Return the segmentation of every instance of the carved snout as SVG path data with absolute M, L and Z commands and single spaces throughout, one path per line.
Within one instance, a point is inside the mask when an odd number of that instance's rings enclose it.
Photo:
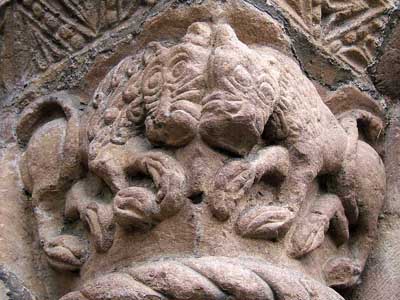
M 182 146 L 190 142 L 195 136 L 197 131 L 198 121 L 200 114 L 200 109 L 198 105 L 185 100 L 178 101 L 172 104 L 170 99 L 160 99 L 157 107 L 154 113 L 150 114 L 145 121 L 147 138 L 153 143 L 157 145 L 161 144 L 173 146 Z
M 258 112 L 256 107 L 251 103 L 245 100 L 239 99 L 235 96 L 225 92 L 216 92 L 203 99 L 203 107 L 199 127 L 199 132 L 203 140 L 212 147 L 220 148 L 241 156 L 247 154 L 259 140 L 263 130 L 257 126 L 260 113 Z

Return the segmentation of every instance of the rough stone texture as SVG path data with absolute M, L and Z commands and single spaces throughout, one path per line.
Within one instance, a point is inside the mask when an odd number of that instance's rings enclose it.
M 400 31 L 399 18 L 400 14 L 399 9 L 392 14 L 390 23 L 388 24 L 387 33 L 387 38 L 376 63 L 371 69 L 371 75 L 375 82 L 376 86 L 382 93 L 387 95 L 394 100 L 396 100 L 400 97 L 400 93 L 398 87 L 400 68 L 400 41 L 399 43 Z
M 399 148 L 400 126 L 399 118 L 400 110 L 396 103 L 388 112 L 389 120 L 389 127 L 387 130 L 386 155 L 387 187 L 387 195 L 384 210 L 381 216 L 378 243 L 369 261 L 367 269 L 362 279 L 363 283 L 360 288 L 355 291 L 353 299 L 370 299 L 373 295 L 373 299 L 386 299 L 395 300 L 400 298 L 400 288 L 398 283 L 400 279 L 400 274 L 399 270 L 400 266 L 398 258 L 400 251 L 400 242 L 398 238 L 400 231 L 400 206 L 398 197 L 399 181 L 399 177 L 398 172 L 400 163 L 399 160 Z
M 399 176 L 399 159 L 400 155 L 399 150 L 400 125 L 399 121 L 400 109 L 398 105 L 399 95 L 399 57 L 400 49 L 399 38 L 400 28 L 398 24 L 399 16 L 398 8 L 391 16 L 386 32 L 386 38 L 376 62 L 369 70 L 377 88 L 382 93 L 388 96 L 387 99 L 390 104 L 387 111 L 388 127 L 386 131 L 386 156 L 385 161 L 387 176 L 387 194 L 384 209 L 380 219 L 379 239 L 376 247 L 370 259 L 363 279 L 363 283 L 360 288 L 356 290 L 353 296 L 356 299 L 387 299 L 394 300 L 400 298 L 399 273 L 399 262 L 398 258 L 400 251 L 399 235 L 400 223 Z
M 381 35 L 383 29 L 388 18 L 387 13 L 393 6 L 395 1 L 388 0 L 336 1 L 315 1 L 301 0 L 297 1 L 285 0 L 271 0 L 270 2 L 279 4 L 283 9 L 284 13 L 292 23 L 307 35 L 309 39 L 315 40 L 317 44 L 322 45 L 324 49 L 328 54 L 337 58 L 341 61 L 347 64 L 357 72 L 364 72 L 366 68 L 374 59 Z
M 0 239 L 0 296 L 12 299 L 267 299 L 271 300 L 342 299 L 398 299 L 398 228 L 398 108 L 394 105 L 396 98 L 395 75 L 385 71 L 396 60 L 397 14 L 394 1 L 271 1 L 136 1 L 13 0 L 0 2 L 0 108 L 1 124 Z M 366 263 L 377 238 L 379 243 Z M 386 204 L 381 212 L 386 189 Z

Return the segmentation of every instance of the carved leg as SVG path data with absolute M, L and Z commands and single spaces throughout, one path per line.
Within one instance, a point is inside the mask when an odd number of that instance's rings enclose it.
M 269 175 L 281 179 L 287 176 L 289 165 L 288 151 L 284 148 L 279 146 L 274 146 L 263 149 L 259 152 L 256 158 L 250 161 L 244 160 L 236 160 L 229 163 L 219 170 L 216 176 L 214 185 L 207 196 L 209 200 L 210 208 L 215 217 L 222 221 L 228 219 L 238 200 L 244 197 L 253 185 L 261 180 L 265 176 Z
M 358 123 L 364 124 L 367 128 L 365 132 L 367 140 L 368 138 L 374 144 L 381 133 L 383 129 L 382 120 L 368 112 L 363 110 L 353 110 L 340 115 L 340 123 L 348 135 L 348 139 L 345 159 L 341 170 L 334 183 L 332 190 L 342 199 L 346 214 L 350 224 L 357 223 L 358 215 L 357 195 L 356 191 L 357 187 L 356 182 L 357 179 L 356 174 L 358 172 L 359 166 L 357 162 L 359 139 L 359 132 Z M 371 148 L 371 151 L 375 152 L 376 151 Z
M 287 244 L 287 251 L 289 255 L 296 258 L 306 255 L 321 245 L 325 238 L 325 234 L 331 225 L 331 230 L 335 235 L 337 244 L 342 244 L 349 239 L 349 231 L 347 218 L 344 213 L 344 209 L 340 200 L 336 195 L 330 194 L 325 194 L 317 199 L 308 213 L 297 221 L 289 232 L 289 238 Z
M 341 288 L 345 288 L 354 285 L 358 280 L 360 274 L 364 267 L 374 241 L 377 235 L 378 216 L 383 204 L 385 185 L 385 173 L 384 166 L 378 154 L 366 143 L 359 141 L 355 164 L 358 168 L 352 168 L 348 170 L 343 170 L 337 179 L 338 187 L 338 191 L 346 194 L 348 186 L 341 186 L 340 183 L 344 182 L 344 179 L 339 177 L 346 173 L 346 178 L 350 176 L 355 179 L 353 192 L 357 197 L 357 207 L 359 211 L 357 222 L 353 226 L 350 239 L 350 248 L 354 257 L 339 257 L 329 260 L 324 267 L 324 271 L 327 282 L 330 286 Z
M 281 205 L 288 208 L 288 210 L 292 211 L 296 216 L 300 208 L 303 203 L 311 183 L 316 178 L 322 167 L 322 161 L 320 153 L 313 153 L 316 152 L 306 153 L 310 151 L 304 146 L 305 150 L 294 149 L 290 151 L 290 166 L 288 176 L 282 184 L 278 200 Z M 311 145 L 310 149 L 314 148 L 316 147 Z
M 292 211 L 297 212 L 299 209 L 305 198 L 310 185 L 317 176 L 321 168 L 321 163 L 317 161 L 319 156 L 315 155 L 315 161 L 311 158 L 304 161 L 300 161 L 297 159 L 293 159 L 291 154 L 291 165 L 289 171 L 288 176 L 282 185 L 278 201 L 283 205 L 288 206 Z

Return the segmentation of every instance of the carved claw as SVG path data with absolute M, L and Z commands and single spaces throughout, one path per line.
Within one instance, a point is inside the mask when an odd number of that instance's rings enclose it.
M 359 282 L 360 275 L 362 271 L 361 266 L 356 262 L 348 258 L 344 257 L 337 257 L 339 258 L 334 258 L 327 261 L 323 268 L 324 277 L 328 286 L 341 289 L 346 288 L 353 286 Z
M 254 207 L 243 213 L 239 218 L 236 225 L 237 230 L 240 235 L 244 237 L 267 239 L 274 239 L 279 237 L 284 232 L 286 232 L 294 217 L 294 213 L 287 208 L 274 206 L 265 206 L 263 207 Z
M 132 173 L 139 172 L 151 176 L 158 191 L 155 199 L 159 207 L 159 220 L 165 219 L 175 214 L 184 205 L 184 195 L 186 191 L 184 171 L 174 159 L 160 152 L 154 152 L 152 153 L 148 153 L 138 158 L 130 169 Z
M 246 161 L 240 160 L 242 161 L 234 161 L 229 163 L 220 170 L 216 176 L 214 185 L 211 192 L 208 196 L 211 210 L 215 217 L 221 221 L 228 219 L 237 201 L 246 195 L 249 190 L 254 183 L 256 175 L 256 170 L 252 164 Z
M 287 244 L 287 251 L 290 256 L 297 258 L 305 255 L 317 248 L 322 244 L 325 238 L 325 235 L 331 225 L 332 232 L 337 238 L 336 240 L 340 245 L 349 239 L 349 235 L 348 222 L 344 212 L 344 209 L 340 200 L 336 195 L 327 194 L 322 196 L 314 203 L 312 208 L 309 213 L 295 224 L 291 230 Z
M 246 196 L 253 185 L 264 178 L 281 180 L 287 176 L 289 165 L 289 159 L 288 152 L 285 148 L 278 146 L 272 146 L 262 150 L 258 153 L 256 158 L 252 161 L 241 160 L 233 161 L 224 166 L 216 175 L 214 186 L 208 195 L 211 210 L 215 217 L 221 221 L 228 219 L 238 200 Z M 271 213 L 274 214 L 277 212 L 277 208 L 271 207 Z M 285 218 L 288 217 L 287 212 Z
M 114 237 L 115 226 L 113 220 L 113 215 L 112 208 L 106 205 L 99 204 L 95 202 L 91 202 L 86 208 L 84 215 L 84 219 L 88 225 L 91 233 L 93 235 L 95 247 L 98 252 L 105 252 L 112 246 Z
M 48 262 L 52 267 L 59 270 L 76 271 L 82 266 L 86 259 L 86 248 L 83 242 L 75 236 L 69 235 L 60 235 L 50 241 L 44 246 L 44 250 L 46 254 Z
M 118 192 L 113 201 L 114 218 L 118 224 L 126 228 L 132 228 L 149 229 L 157 222 L 156 217 L 159 211 L 159 207 L 156 201 L 156 196 L 150 190 L 139 187 L 129 187 Z
M 328 229 L 329 225 L 329 220 L 327 216 L 314 213 L 311 213 L 294 226 L 293 233 L 290 237 L 287 248 L 287 251 L 290 256 L 297 258 L 305 255 L 309 253 L 321 245 L 325 238 L 325 233 Z

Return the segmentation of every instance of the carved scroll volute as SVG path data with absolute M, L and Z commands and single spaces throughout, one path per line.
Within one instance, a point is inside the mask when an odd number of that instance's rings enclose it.
M 59 93 L 43 97 L 37 100 L 24 110 L 16 130 L 20 144 L 27 145 L 20 161 L 20 173 L 25 189 L 31 193 L 34 212 L 37 221 L 39 237 L 50 264 L 58 269 L 71 270 L 79 269 L 84 259 L 84 247 L 77 237 L 70 235 L 58 235 L 63 225 L 63 213 L 64 193 L 81 172 L 79 146 L 79 134 L 80 126 L 78 109 L 75 108 L 75 103 L 79 103 L 79 99 L 65 93 Z
M 47 96 L 36 101 L 23 112 L 16 130 L 19 141 L 27 147 L 21 162 L 20 167 L 21 175 L 26 189 L 31 193 L 39 196 L 47 190 L 52 191 L 60 190 L 70 181 L 78 175 L 80 171 L 79 144 L 79 118 L 78 111 L 74 106 L 73 102 L 78 100 L 71 96 L 63 93 Z
M 329 108 L 341 122 L 346 127 L 348 120 L 356 120 L 358 130 L 357 137 L 365 141 L 372 146 L 377 153 L 383 156 L 384 152 L 383 148 L 384 128 L 385 121 L 384 112 L 379 102 L 375 100 L 366 93 L 362 92 L 353 86 L 348 85 L 341 88 L 329 95 L 325 102 Z

